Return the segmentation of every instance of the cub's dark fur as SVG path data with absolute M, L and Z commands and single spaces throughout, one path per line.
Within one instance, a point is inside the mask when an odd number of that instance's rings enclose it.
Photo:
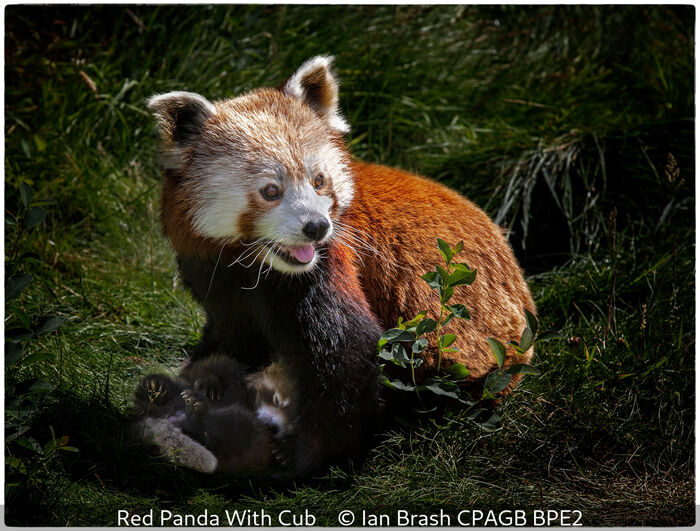
M 375 348 L 382 331 L 356 283 L 358 278 L 351 260 L 343 248 L 328 249 L 327 255 L 310 274 L 289 278 L 273 270 L 251 290 L 241 288 L 256 285 L 258 273 L 237 265 L 226 267 L 205 259 L 178 257 L 179 271 L 186 285 L 206 310 L 207 320 L 202 339 L 193 356 L 195 360 L 216 353 L 231 353 L 250 369 L 258 369 L 273 361 L 283 363 L 299 394 L 297 432 L 293 447 L 294 477 L 302 477 L 320 470 L 330 464 L 363 452 L 371 434 L 376 431 L 381 408 Z
M 198 470 L 212 472 L 205 466 L 209 459 L 215 462 L 215 471 L 240 475 L 265 471 L 272 468 L 273 430 L 258 418 L 251 406 L 256 400 L 249 388 L 245 373 L 239 364 L 232 359 L 221 356 L 215 356 L 192 363 L 182 371 L 179 378 L 175 379 L 159 374 L 153 374 L 143 378 L 136 390 L 134 400 L 134 415 L 143 422 L 151 422 L 155 418 L 159 423 L 149 425 L 148 438 L 161 446 L 163 441 L 168 441 L 168 447 L 160 450 L 183 454 L 175 458 L 178 464 Z

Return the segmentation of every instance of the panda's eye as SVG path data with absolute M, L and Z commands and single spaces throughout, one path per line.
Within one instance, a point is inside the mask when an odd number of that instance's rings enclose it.
M 279 188 L 275 185 L 269 185 L 261 189 L 261 193 L 264 198 L 269 201 L 275 200 L 280 198 L 282 194 Z
M 314 179 L 314 188 L 317 190 L 321 188 L 323 186 L 324 182 L 324 178 L 323 174 L 318 174 Z

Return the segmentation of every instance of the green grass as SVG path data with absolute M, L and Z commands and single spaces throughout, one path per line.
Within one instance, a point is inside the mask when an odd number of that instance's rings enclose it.
M 310 511 L 320 524 L 335 525 L 340 508 L 391 514 L 397 509 L 455 514 L 464 508 L 581 509 L 588 525 L 690 525 L 694 520 L 694 234 L 693 8 L 680 6 L 458 7 L 257 6 L 75 7 L 10 6 L 6 9 L 5 212 L 20 210 L 20 182 L 32 185 L 36 199 L 54 199 L 45 222 L 18 246 L 39 255 L 42 262 L 23 266 L 35 279 L 7 309 L 6 331 L 18 326 L 21 308 L 37 327 L 41 315 L 60 315 L 68 320 L 58 331 L 24 342 L 25 356 L 46 354 L 52 357 L 6 372 L 6 401 L 23 390 L 17 382 L 36 377 L 57 387 L 33 396 L 27 435 L 40 444 L 65 435 L 80 452 L 39 459 L 35 451 L 6 441 L 6 453 L 27 460 L 27 477 L 7 467 L 8 479 L 20 485 L 6 489 L 7 523 L 43 525 L 112 525 L 120 508 L 139 514 L 159 507 L 182 513 L 238 509 Z M 143 102 L 151 93 L 192 89 L 214 99 L 263 85 L 276 86 L 310 55 L 334 53 L 341 82 L 341 104 L 354 129 L 348 140 L 355 156 L 420 172 L 460 190 L 512 231 L 511 241 L 523 265 L 538 306 L 542 329 L 561 331 L 570 340 L 539 344 L 535 361 L 543 376 L 528 378 L 502 407 L 503 428 L 490 434 L 456 415 L 447 426 L 425 425 L 416 429 L 389 428 L 368 460 L 354 470 L 333 470 L 315 481 L 284 487 L 264 487 L 243 481 L 213 479 L 175 469 L 126 440 L 123 425 L 134 384 L 149 371 L 174 371 L 200 332 L 203 314 L 174 278 L 174 257 L 158 227 L 159 175 L 155 160 L 155 131 Z M 6 227 L 6 265 L 15 249 L 16 228 Z

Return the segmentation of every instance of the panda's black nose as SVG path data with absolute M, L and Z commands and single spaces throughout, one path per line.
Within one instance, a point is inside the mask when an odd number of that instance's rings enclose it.
M 330 223 L 324 218 L 318 218 L 310 221 L 303 227 L 302 232 L 309 238 L 314 241 L 320 241 L 327 233 L 330 228 Z

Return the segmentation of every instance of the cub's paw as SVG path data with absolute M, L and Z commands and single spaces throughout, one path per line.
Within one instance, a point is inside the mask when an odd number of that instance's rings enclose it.
M 295 437 L 283 437 L 279 438 L 273 439 L 271 443 L 271 453 L 277 463 L 285 469 L 291 469 L 294 465 L 294 455 Z
M 181 395 L 184 400 L 187 412 L 202 413 L 208 409 L 208 405 L 204 396 L 200 392 L 195 389 L 187 389 L 182 391 Z
M 200 393 L 210 400 L 213 401 L 219 401 L 226 391 L 226 387 L 216 375 L 209 375 L 196 379 L 193 384 L 194 390 Z
M 142 379 L 136 391 L 137 395 L 140 399 L 148 402 L 152 404 L 162 405 L 169 401 L 172 397 L 169 391 L 172 382 L 167 376 L 161 375 L 151 375 Z

